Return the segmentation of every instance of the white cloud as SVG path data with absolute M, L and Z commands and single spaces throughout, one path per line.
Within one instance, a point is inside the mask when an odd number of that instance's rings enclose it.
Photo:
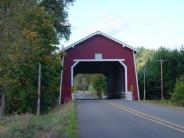
M 102 20 L 98 22 L 94 23 L 96 24 L 91 24 L 87 26 L 86 31 L 90 33 L 94 32 L 98 30 L 99 30 L 105 33 L 112 35 L 112 36 L 117 34 L 121 32 L 127 28 L 127 26 L 129 26 L 130 25 L 128 21 L 124 20 L 120 17 L 110 16 L 103 16 L 107 18 L 103 18 L 102 16 Z

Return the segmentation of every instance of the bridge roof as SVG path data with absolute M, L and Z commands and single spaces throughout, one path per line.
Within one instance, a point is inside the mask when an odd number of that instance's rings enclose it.
M 82 39 L 81 39 L 74 43 L 62 49 L 62 51 L 65 51 L 71 48 L 73 48 L 80 43 L 96 35 L 101 35 L 109 39 L 118 43 L 122 45 L 122 47 L 126 47 L 134 51 L 134 52 L 138 52 L 136 51 L 138 50 L 129 45 L 114 38 L 100 31 L 97 31 L 89 35 Z

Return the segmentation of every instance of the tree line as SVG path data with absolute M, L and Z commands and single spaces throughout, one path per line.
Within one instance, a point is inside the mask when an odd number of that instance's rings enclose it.
M 179 105 L 184 105 L 184 90 L 182 89 L 184 86 L 184 81 L 183 77 L 184 73 L 184 51 L 181 47 L 181 49 L 170 49 L 162 47 L 161 47 L 157 50 L 148 49 L 141 47 L 139 49 L 138 47 L 138 52 L 136 58 L 137 70 L 138 68 L 139 87 L 140 91 L 141 99 L 143 99 L 144 85 L 144 75 L 143 71 L 145 70 L 145 75 L 146 99 L 160 99 L 161 85 L 161 67 L 160 62 L 155 61 L 158 60 L 165 60 L 165 62 L 163 62 L 163 84 L 164 98 L 175 102 L 181 104 Z
M 59 94 L 60 73 L 61 69 L 60 59 L 59 48 L 58 49 L 59 40 L 64 39 L 68 40 L 70 33 L 70 25 L 68 21 L 68 7 L 72 4 L 74 0 L 13 0 L 1 0 L 0 3 L 0 97 L 1 111 L 4 111 L 4 107 L 7 114 L 8 113 L 19 113 L 30 112 L 35 113 L 36 109 L 37 99 L 38 75 L 38 64 L 40 63 L 42 65 L 41 92 L 41 111 L 45 112 L 52 108 L 56 105 L 58 100 L 56 100 Z

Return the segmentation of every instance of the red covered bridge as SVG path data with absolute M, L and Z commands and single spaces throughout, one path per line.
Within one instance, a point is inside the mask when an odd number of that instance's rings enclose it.
M 65 53 L 62 59 L 63 67 L 63 72 L 61 76 L 61 85 L 60 94 L 62 103 L 71 100 L 71 94 L 73 89 L 74 81 L 74 76 L 79 73 L 100 73 L 104 74 L 107 78 L 107 94 L 108 98 L 118 98 L 127 97 L 129 93 L 132 93 L 132 100 L 139 100 L 139 94 L 137 78 L 135 63 L 135 57 L 136 49 L 110 36 L 99 31 L 94 33 L 63 49 Z

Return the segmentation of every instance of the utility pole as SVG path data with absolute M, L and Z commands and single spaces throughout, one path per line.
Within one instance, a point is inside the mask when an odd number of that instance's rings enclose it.
M 160 60 L 162 59 L 158 60 L 154 60 L 154 59 L 152 60 L 160 62 L 160 68 L 161 72 L 160 70 L 161 80 L 161 99 L 163 100 L 164 99 L 163 88 L 163 62 L 166 62 L 168 60 Z
M 39 62 L 39 67 L 38 80 L 38 97 L 37 110 L 37 116 L 41 115 L 40 114 L 40 104 L 41 90 L 41 65 Z
M 146 73 L 145 72 L 146 72 L 145 67 L 144 65 L 144 71 L 143 70 L 144 74 L 144 91 L 143 100 L 145 100 L 146 94 L 146 85 L 145 87 L 146 83 L 145 85 L 146 81 L 145 83 L 145 77 Z

